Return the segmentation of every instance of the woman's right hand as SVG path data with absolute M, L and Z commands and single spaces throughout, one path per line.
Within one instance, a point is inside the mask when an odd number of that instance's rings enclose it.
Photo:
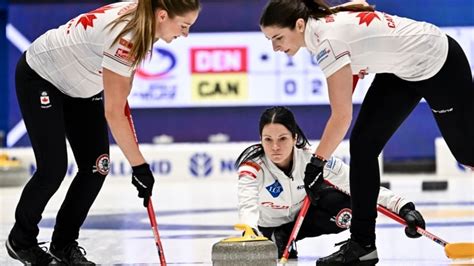
M 143 203 L 144 207 L 147 207 L 149 202 L 150 196 L 151 198 L 154 182 L 154 177 L 149 165 L 146 163 L 140 165 L 132 167 L 132 184 L 137 188 L 138 192 L 138 197 L 143 199 Z

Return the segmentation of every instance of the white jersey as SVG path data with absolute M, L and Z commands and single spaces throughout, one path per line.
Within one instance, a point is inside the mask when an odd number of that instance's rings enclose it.
M 128 54 L 132 46 L 130 42 L 131 34 L 127 34 L 116 43 L 111 46 L 120 31 L 125 27 L 126 23 L 121 23 L 112 30 L 107 25 L 129 9 L 133 8 L 137 5 L 127 1 L 108 5 L 87 13 L 78 16 L 58 28 L 49 30 L 34 41 L 27 51 L 26 58 L 28 65 L 43 78 L 47 80 L 64 93 L 72 97 L 83 98 L 91 97 L 103 91 L 102 70 L 104 68 L 126 77 L 131 77 L 133 72 L 132 63 L 128 58 Z
M 312 153 L 308 150 L 304 150 L 295 148 L 293 156 L 293 167 L 290 178 L 281 170 L 265 155 L 255 160 L 244 162 L 238 169 L 239 176 L 238 187 L 239 217 L 240 223 L 246 224 L 257 229 L 257 225 L 264 227 L 276 227 L 294 221 L 302 205 L 306 192 L 304 188 L 304 172 L 307 164 L 310 160 Z M 332 157 L 326 164 L 323 172 L 324 178 L 330 182 L 343 192 L 349 194 L 350 189 L 349 180 L 349 168 L 342 160 Z M 399 209 L 409 202 L 405 199 L 395 194 L 391 191 L 381 186 L 377 203 L 399 214 Z
M 327 78 L 347 64 L 351 64 L 353 74 L 357 74 L 362 71 L 368 73 L 392 73 L 407 81 L 416 81 L 425 80 L 434 76 L 442 67 L 446 61 L 448 50 L 448 38 L 438 27 L 428 23 L 415 21 L 410 19 L 399 17 L 376 11 L 377 12 L 341 12 L 319 19 L 309 19 L 305 30 L 305 43 L 308 50 L 316 56 L 317 61 Z

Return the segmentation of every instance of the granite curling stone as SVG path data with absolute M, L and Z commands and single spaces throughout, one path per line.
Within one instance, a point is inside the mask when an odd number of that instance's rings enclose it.
M 244 233 L 242 237 L 233 237 L 224 239 L 214 244 L 212 248 L 212 261 L 214 266 L 241 266 L 245 265 L 260 266 L 273 266 L 277 265 L 278 254 L 276 245 L 273 242 L 262 236 L 257 236 L 249 225 L 238 224 L 234 226 L 236 230 L 244 230 Z

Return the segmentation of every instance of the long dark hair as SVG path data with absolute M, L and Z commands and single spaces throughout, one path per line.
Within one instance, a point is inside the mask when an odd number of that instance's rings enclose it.
M 295 29 L 296 21 L 300 18 L 304 19 L 306 23 L 310 17 L 315 19 L 323 17 L 343 11 L 351 11 L 355 12 L 360 11 L 373 11 L 375 10 L 373 6 L 365 6 L 361 4 L 356 4 L 336 7 L 332 8 L 323 0 L 270 0 L 264 8 L 260 20 L 260 25 L 264 27 L 273 26 L 277 26 L 283 28 Z
M 309 144 L 308 140 L 296 122 L 293 114 L 288 108 L 280 106 L 276 106 L 267 109 L 263 112 L 260 118 L 259 127 L 259 134 L 261 138 L 262 132 L 264 127 L 268 124 L 280 124 L 286 127 L 290 131 L 293 138 L 297 137 L 296 138 L 296 147 L 301 149 L 305 147 Z M 238 168 L 243 162 L 251 160 L 260 157 L 264 154 L 263 146 L 259 143 L 260 144 L 255 144 L 248 147 L 240 154 L 235 163 L 235 167 Z

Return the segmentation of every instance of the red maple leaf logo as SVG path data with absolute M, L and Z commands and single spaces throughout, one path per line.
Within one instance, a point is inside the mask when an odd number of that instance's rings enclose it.
M 366 23 L 368 27 L 372 21 L 375 17 L 376 18 L 380 20 L 379 16 L 374 12 L 359 12 L 357 16 L 358 17 L 360 18 L 359 25 Z
M 86 30 L 88 26 L 93 27 L 93 20 L 97 18 L 95 14 L 106 13 L 104 12 L 112 8 L 112 6 L 111 5 L 107 5 L 87 13 L 79 16 L 78 20 L 75 26 L 77 27 L 77 26 L 80 22 L 84 28 Z

